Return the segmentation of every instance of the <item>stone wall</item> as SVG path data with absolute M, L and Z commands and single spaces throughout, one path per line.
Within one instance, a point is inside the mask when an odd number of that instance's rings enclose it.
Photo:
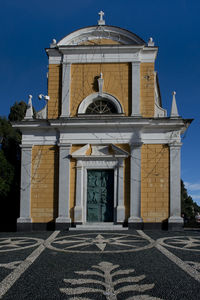
M 95 63 L 93 64 L 72 64 L 71 69 L 71 89 L 70 93 L 71 97 L 71 102 L 70 106 L 71 113 L 71 117 L 76 116 L 78 108 L 83 99 L 89 95 L 93 93 L 98 92 L 98 86 L 96 80 L 96 87 L 94 84 L 94 80 L 96 76 L 100 76 L 101 71 L 103 73 L 104 83 L 103 91 L 108 93 L 116 97 L 120 102 L 127 117 L 130 113 L 131 97 L 131 77 L 130 75 L 131 67 L 129 63 L 105 63 L 99 64 Z
M 165 220 L 169 217 L 169 149 L 167 145 L 152 145 L 143 145 L 141 155 L 141 216 L 144 222 L 161 222 Z
M 31 193 L 31 217 L 33 222 L 40 223 L 53 221 L 57 217 L 58 205 L 58 150 L 56 146 L 34 146 L 32 152 L 32 158 Z

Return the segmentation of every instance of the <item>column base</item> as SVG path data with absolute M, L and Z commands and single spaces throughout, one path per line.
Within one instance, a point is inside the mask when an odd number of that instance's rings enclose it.
M 137 230 L 135 229 L 139 230 L 142 230 L 143 228 L 143 222 L 142 218 L 136 217 L 130 217 L 128 220 L 128 228 L 132 230 Z
M 142 230 L 143 228 L 143 223 L 128 223 L 128 229 L 133 230 Z
M 169 218 L 168 221 L 168 230 L 175 231 L 181 231 L 185 228 L 183 228 L 184 222 L 182 217 L 177 216 L 173 216 Z
M 17 219 L 17 231 L 22 231 L 20 232 L 27 231 L 32 231 L 32 219 L 30 218 L 21 217 Z
M 134 114 L 134 112 L 131 116 L 131 117 L 140 118 L 142 117 L 141 114 L 137 113 L 139 114 Z
M 56 230 L 69 230 L 69 228 L 71 225 L 71 219 L 67 217 L 59 217 L 56 219 L 56 222 L 55 226 Z
M 118 206 L 117 209 L 117 223 L 124 223 L 125 217 L 125 207 L 123 206 Z
M 77 223 L 82 223 L 82 207 L 80 206 L 76 206 L 74 209 L 74 222 Z

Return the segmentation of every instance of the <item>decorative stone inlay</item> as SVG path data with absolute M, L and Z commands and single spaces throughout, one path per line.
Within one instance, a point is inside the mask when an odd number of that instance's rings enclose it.
M 105 233 L 101 234 L 95 233 L 88 233 L 86 234 L 81 234 L 70 236 L 66 236 L 60 237 L 55 240 L 49 245 L 47 247 L 53 250 L 65 252 L 82 253 L 114 253 L 131 252 L 143 250 L 148 249 L 154 246 L 154 243 L 150 243 L 145 239 L 137 235 Z
M 184 262 L 188 264 L 196 270 L 196 271 L 200 272 L 200 263 L 198 262 L 190 261 L 186 261 Z
M 43 241 L 42 239 L 29 237 L 11 237 L 7 238 L 0 238 L 0 252 L 5 252 L 19 250 L 23 250 L 29 248 L 34 247 L 42 243 Z
M 14 262 L 4 263 L 0 264 L 0 268 L 13 269 L 17 268 L 22 261 L 12 261 Z
M 158 240 L 157 242 L 162 245 L 165 246 L 182 250 L 196 251 L 200 251 L 200 237 L 194 236 L 186 236 L 188 237 L 182 236 L 176 236 L 174 237 L 167 237 L 159 239 Z
M 68 299 L 75 300 L 82 299 L 87 300 L 95 298 L 82 297 L 81 295 L 86 293 L 99 294 L 107 299 L 112 300 L 117 300 L 119 295 L 123 295 L 123 293 L 129 292 L 129 293 L 133 292 L 134 296 L 128 297 L 128 298 L 124 295 L 123 299 L 129 300 L 138 299 L 144 299 L 142 300 L 151 299 L 161 299 L 153 297 L 143 293 L 153 289 L 156 284 L 145 284 L 139 283 L 147 277 L 145 275 L 135 276 L 131 275 L 136 271 L 133 269 L 119 269 L 119 265 L 114 265 L 109 262 L 104 261 L 91 267 L 95 270 L 78 271 L 74 272 L 82 277 L 79 279 L 64 279 L 64 282 L 71 286 L 67 288 L 60 288 L 60 291 L 68 296 L 73 296 Z M 95 279 L 91 278 L 91 276 L 95 276 Z M 85 278 L 85 276 L 89 276 L 89 278 Z M 135 293 L 140 293 L 136 296 Z

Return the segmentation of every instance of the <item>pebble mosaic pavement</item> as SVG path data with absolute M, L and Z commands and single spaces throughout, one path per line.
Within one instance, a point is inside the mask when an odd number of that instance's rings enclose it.
M 100 299 L 119 300 L 182 299 L 200 299 L 200 235 L 198 231 L 184 232 L 139 231 L 113 232 L 62 232 L 56 231 L 50 232 L 14 233 L 0 233 L 0 299 L 62 299 L 79 300 Z

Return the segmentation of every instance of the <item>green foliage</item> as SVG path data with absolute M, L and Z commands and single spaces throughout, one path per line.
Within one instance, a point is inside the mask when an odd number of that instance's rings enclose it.
M 11 122 L 14 121 L 21 121 L 24 117 L 26 112 L 27 106 L 27 104 L 23 101 L 18 102 L 20 103 L 16 102 L 15 102 L 13 106 L 10 109 L 10 113 L 8 117 L 8 118 Z
M 20 131 L 12 127 L 11 122 L 20 121 L 24 118 L 27 106 L 25 102 L 22 101 L 18 103 L 17 102 L 11 107 L 9 116 L 9 120 L 4 117 L 0 117 L 0 140 L 1 144 L 0 151 L 0 230 L 5 230 L 12 231 L 16 229 L 16 220 L 19 215 L 20 186 L 20 152 L 21 135 Z
M 19 145 L 21 141 L 21 133 L 17 130 L 14 129 L 11 124 L 6 118 L 1 118 L 0 116 L 0 134 L 2 142 L 1 143 L 1 149 L 3 152 L 7 160 L 13 165 L 15 165 L 17 160 L 18 162 L 20 158 L 20 156 L 19 158 L 20 152 L 20 150 Z
M 14 168 L 7 160 L 2 150 L 0 150 L 0 199 L 5 199 L 7 198 L 10 192 L 11 186 L 13 182 L 14 176 Z
M 182 214 L 184 214 L 186 218 L 190 220 L 194 220 L 197 213 L 198 212 L 200 212 L 200 207 L 193 201 L 192 197 L 188 195 L 187 189 L 186 189 L 184 184 L 182 180 L 181 181 L 181 208 Z

